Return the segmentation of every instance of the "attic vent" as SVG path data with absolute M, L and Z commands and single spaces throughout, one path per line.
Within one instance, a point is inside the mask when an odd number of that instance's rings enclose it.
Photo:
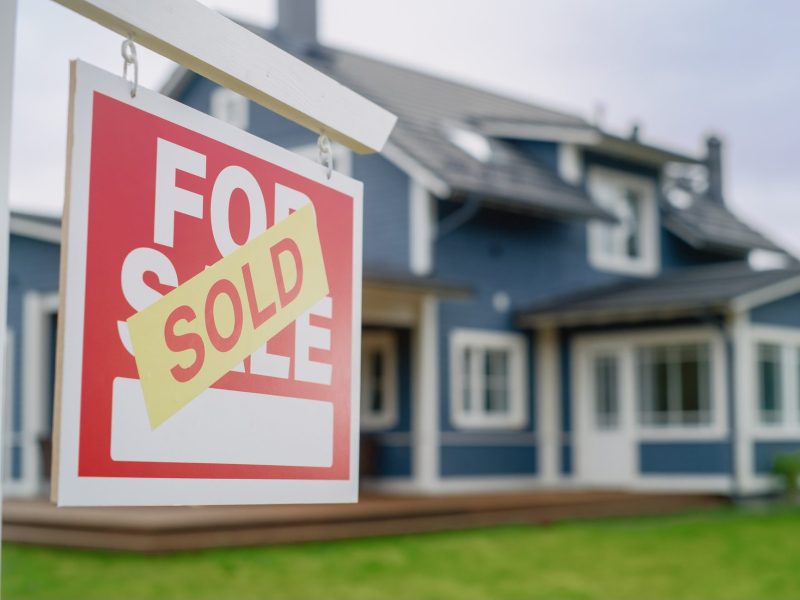
M 246 98 L 226 88 L 220 88 L 215 89 L 211 94 L 210 99 L 210 112 L 212 116 L 242 129 L 246 130 L 249 125 L 249 102 Z
M 491 143 L 486 137 L 474 131 L 455 127 L 451 127 L 446 130 L 447 138 L 460 149 L 477 160 L 484 163 L 491 161 L 493 151 Z

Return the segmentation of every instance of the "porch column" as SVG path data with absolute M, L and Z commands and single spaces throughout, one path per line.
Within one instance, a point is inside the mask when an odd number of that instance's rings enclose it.
M 433 491 L 437 486 L 439 479 L 439 388 L 438 307 L 437 298 L 432 295 L 426 295 L 421 298 L 414 344 L 414 368 L 415 373 L 412 417 L 413 423 L 413 474 L 415 487 L 421 491 Z
M 545 327 L 536 331 L 536 347 L 534 369 L 536 385 L 537 427 L 537 443 L 539 459 L 539 479 L 544 484 L 556 484 L 559 477 L 558 466 L 559 462 L 560 446 L 559 410 L 560 380 L 558 353 L 558 336 L 555 327 Z
M 734 493 L 741 495 L 754 491 L 757 487 L 755 480 L 753 460 L 753 441 L 752 424 L 755 404 L 753 396 L 754 384 L 752 377 L 754 361 L 752 342 L 749 330 L 750 321 L 748 312 L 738 312 L 729 316 L 727 325 L 733 346 L 733 365 L 729 365 L 733 370 L 733 393 L 734 413 L 732 439 L 734 446 Z

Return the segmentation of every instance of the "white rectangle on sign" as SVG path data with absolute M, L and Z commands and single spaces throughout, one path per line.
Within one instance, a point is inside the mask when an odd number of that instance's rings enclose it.
M 197 462 L 217 464 L 268 464 L 286 466 L 329 467 L 332 462 L 333 438 L 333 408 L 331 402 L 291 398 L 209 388 L 179 412 L 180 418 L 171 419 L 154 430 L 150 427 L 140 384 L 137 379 L 115 378 L 113 390 L 111 454 L 113 460 L 151 462 Z M 225 439 L 225 444 L 208 443 L 214 439 Z

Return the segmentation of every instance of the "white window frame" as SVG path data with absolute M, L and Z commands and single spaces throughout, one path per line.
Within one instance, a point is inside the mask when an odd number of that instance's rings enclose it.
M 621 228 L 623 224 L 595 220 L 588 224 L 588 257 L 590 265 L 599 270 L 638 276 L 656 276 L 660 269 L 659 225 L 656 182 L 649 177 L 627 173 L 605 167 L 593 166 L 588 171 L 587 184 L 590 195 L 597 204 L 615 214 L 611 204 L 615 201 L 609 198 L 609 194 L 627 189 L 635 191 L 641 200 L 641 255 L 636 258 L 621 254 L 608 254 L 603 247 L 603 238 L 609 228 Z
M 25 472 L 23 463 L 22 476 L 19 480 L 12 480 L 12 450 L 15 445 L 24 446 L 24 418 L 23 422 L 23 431 L 13 432 L 13 413 L 15 382 L 15 331 L 11 328 L 6 329 L 6 342 L 4 372 L 5 389 L 3 391 L 2 438 L 2 475 L 3 479 L 2 486 L 6 495 L 14 496 L 26 491 Z
M 621 406 L 627 405 L 632 414 L 620 415 L 621 422 L 630 422 L 636 441 L 705 440 L 724 439 L 728 432 L 728 392 L 725 371 L 725 344 L 720 332 L 710 327 L 676 329 L 671 331 L 659 330 L 649 330 L 632 332 L 585 334 L 578 337 L 574 345 L 572 358 L 574 367 L 573 376 L 581 379 L 575 382 L 574 389 L 588 390 L 592 384 L 590 363 L 585 357 L 612 350 L 619 352 L 621 360 L 631 365 L 630 369 L 621 371 L 620 389 L 634 395 L 631 402 L 620 401 Z M 636 385 L 636 349 L 642 346 L 683 344 L 708 344 L 710 365 L 710 402 L 711 420 L 705 424 L 643 424 L 640 420 L 638 391 Z M 573 394 L 573 414 L 578 414 L 577 402 L 587 401 L 587 397 Z
M 18 480 L 12 481 L 8 476 L 4 481 L 4 491 L 10 496 L 33 496 L 46 490 L 45 480 L 41 476 L 43 458 L 39 450 L 39 436 L 50 427 L 45 418 L 47 405 L 54 390 L 45 385 L 46 379 L 43 375 L 43 370 L 47 368 L 49 354 L 57 349 L 50 346 L 50 332 L 48 328 L 50 317 L 58 313 L 59 303 L 59 293 L 31 291 L 23 295 L 21 377 L 22 430 L 18 436 L 21 440 L 23 448 L 22 467 L 22 477 Z
M 749 343 L 749 383 L 748 390 L 751 400 L 749 404 L 753 434 L 760 439 L 788 439 L 800 437 L 800 375 L 798 365 L 800 358 L 800 329 L 796 329 L 765 325 L 752 325 L 750 329 Z M 761 420 L 760 401 L 759 361 L 758 348 L 759 344 L 773 344 L 779 346 L 781 351 L 781 392 L 782 402 L 781 419 L 774 423 L 765 423 Z
M 398 390 L 397 337 L 392 331 L 363 331 L 362 336 L 361 398 L 361 427 L 363 431 L 373 432 L 391 429 L 397 425 L 399 417 Z M 366 395 L 372 392 L 371 371 L 364 362 L 365 358 L 375 351 L 380 352 L 383 358 L 383 380 L 381 384 L 384 403 L 383 411 L 377 413 L 367 410 Z
M 521 429 L 528 424 L 528 406 L 526 389 L 527 373 L 527 353 L 525 336 L 523 334 L 472 329 L 454 329 L 450 334 L 449 340 L 450 352 L 450 416 L 452 424 L 459 429 Z M 501 350 L 509 352 L 509 411 L 505 414 L 489 414 L 477 408 L 482 406 L 479 396 L 484 387 L 479 369 L 471 368 L 472 406 L 476 408 L 469 412 L 465 411 L 463 404 L 463 389 L 464 373 L 462 358 L 467 348 L 478 351 Z
M 713 418 L 713 368 L 710 343 L 702 341 L 687 342 L 664 344 L 638 344 L 634 350 L 634 359 L 635 379 L 637 394 L 641 392 L 639 377 L 641 373 L 640 366 L 640 350 L 645 349 L 666 348 L 666 366 L 668 374 L 667 393 L 667 410 L 664 414 L 667 422 L 653 422 L 641 423 L 644 416 L 642 410 L 643 398 L 637 396 L 636 411 L 636 416 L 643 428 L 667 428 L 672 429 L 684 427 L 689 428 L 702 427 L 709 424 Z M 682 376 L 680 369 L 680 347 L 707 348 L 708 371 L 706 375 L 708 385 L 707 412 L 697 411 L 705 420 L 695 423 L 686 423 L 682 422 L 684 415 L 682 399 L 675 387 L 675 382 L 671 379 L 677 372 L 678 382 Z M 658 413 L 654 408 L 656 398 L 648 398 L 650 410 L 648 416 L 652 421 Z M 698 385 L 700 384 L 698 370 Z
M 331 149 L 333 157 L 333 166 L 334 170 L 347 176 L 352 178 L 352 172 L 353 162 L 352 153 L 347 147 L 331 141 Z M 290 148 L 290 150 L 296 154 L 303 156 L 315 162 L 319 162 L 319 149 L 317 143 L 313 143 Z
M 215 87 L 209 95 L 209 113 L 214 117 L 245 131 L 249 129 L 250 121 L 250 103 L 247 98 L 225 87 Z

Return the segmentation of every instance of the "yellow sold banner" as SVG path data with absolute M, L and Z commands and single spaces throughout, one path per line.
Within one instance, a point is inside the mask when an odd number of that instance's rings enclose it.
M 329 293 L 328 285 L 313 205 L 309 203 L 143 310 L 127 320 L 151 428 L 155 429 Z

